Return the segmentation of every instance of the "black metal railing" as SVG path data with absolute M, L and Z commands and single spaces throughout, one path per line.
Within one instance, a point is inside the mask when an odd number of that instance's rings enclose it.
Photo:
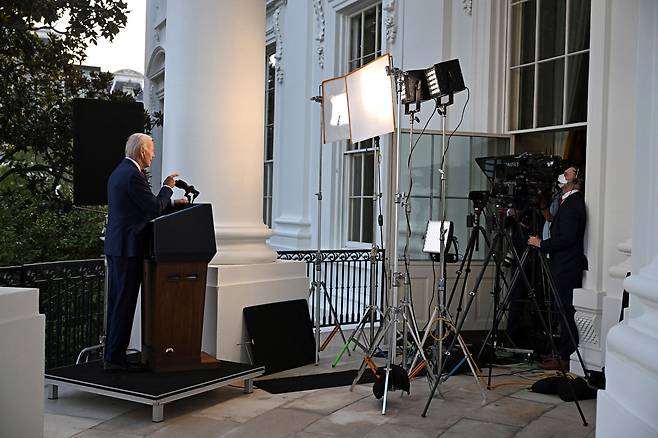
M 73 364 L 82 349 L 98 343 L 104 329 L 104 288 L 105 272 L 103 259 L 93 259 L 30 264 L 18 266 L 0 267 L 0 287 L 26 287 L 39 289 L 39 311 L 46 317 L 45 348 L 46 368 L 50 368 Z M 385 298 L 384 250 L 378 250 L 373 259 L 371 250 L 326 250 L 321 252 L 320 267 L 320 278 L 337 313 L 337 318 L 330 312 L 325 293 L 321 290 L 321 323 L 322 327 L 357 323 L 367 307 L 371 304 L 371 276 L 374 276 L 375 300 L 374 305 L 382 309 Z M 315 260 L 317 251 L 278 251 L 279 260 L 293 260 L 306 262 L 306 272 L 309 278 L 309 288 L 316 280 Z M 315 315 L 315 299 L 309 299 L 310 315 Z
M 319 280 L 325 287 L 329 298 L 325 296 L 324 291 L 320 291 L 320 321 L 322 327 L 358 323 L 362 315 L 370 304 L 374 295 L 374 305 L 383 310 L 385 299 L 385 274 L 384 265 L 385 255 L 384 250 L 380 249 L 375 252 L 374 259 L 372 250 L 323 250 L 320 254 L 320 276 Z M 318 281 L 315 266 L 317 251 L 313 250 L 293 250 L 291 251 L 278 251 L 278 260 L 285 260 L 302 261 L 306 262 L 306 273 L 309 278 L 309 288 Z M 312 316 L 315 315 L 315 299 L 309 299 L 309 306 Z M 337 318 L 332 314 L 327 303 L 329 299 L 333 305 Z M 371 296 L 371 290 L 374 285 L 375 293 Z M 371 286 L 371 275 L 374 281 Z
M 50 368 L 74 363 L 79 352 L 84 348 L 98 343 L 103 330 L 104 318 L 104 286 L 105 272 L 103 259 L 64 261 L 7 267 L 0 267 L 0 286 L 35 288 L 39 288 L 39 312 L 45 315 L 46 322 L 45 333 L 45 367 Z

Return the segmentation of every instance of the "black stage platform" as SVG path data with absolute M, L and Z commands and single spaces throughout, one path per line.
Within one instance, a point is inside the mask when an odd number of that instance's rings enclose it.
M 46 370 L 45 382 L 48 387 L 48 397 L 55 400 L 58 396 L 58 387 L 66 385 L 79 390 L 150 405 L 153 409 L 152 419 L 155 423 L 163 420 L 163 408 L 166 403 L 218 388 L 244 379 L 245 393 L 251 393 L 253 389 L 253 378 L 264 374 L 264 367 L 226 361 L 221 361 L 218 366 L 207 369 L 188 371 L 161 373 L 146 372 L 140 373 L 107 373 L 103 371 L 101 360 Z

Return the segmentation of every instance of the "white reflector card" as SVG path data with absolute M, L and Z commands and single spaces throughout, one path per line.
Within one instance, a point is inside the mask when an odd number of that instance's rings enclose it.
M 323 98 L 322 105 L 323 129 L 323 141 L 325 144 L 341 140 L 350 140 L 350 121 L 347 98 L 345 77 L 338 77 L 328 80 L 322 82 L 322 94 Z

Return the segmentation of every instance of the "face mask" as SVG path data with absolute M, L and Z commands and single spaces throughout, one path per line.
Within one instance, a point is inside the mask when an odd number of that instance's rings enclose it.
M 559 187 L 561 188 L 568 183 L 568 182 L 564 174 L 560 174 L 557 180 L 558 184 Z

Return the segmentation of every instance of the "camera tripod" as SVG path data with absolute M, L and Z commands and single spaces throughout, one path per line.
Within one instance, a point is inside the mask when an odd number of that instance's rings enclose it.
M 484 204 L 474 199 L 474 213 L 468 216 L 468 221 L 472 228 L 464 255 L 457 271 L 455 280 L 448 300 L 443 308 L 439 302 L 435 307 L 428 321 L 421 343 L 423 346 L 431 333 L 430 329 L 432 322 L 442 320 L 450 328 L 456 331 L 454 321 L 458 321 L 461 314 L 464 296 L 468 278 L 471 268 L 472 255 L 479 247 L 479 237 L 483 236 L 488 246 L 489 240 L 484 229 L 480 224 L 480 216 L 484 209 Z M 466 361 L 477 383 L 484 402 L 486 397 L 481 380 L 480 371 L 473 357 L 460 334 L 454 333 L 464 356 L 462 360 L 454 366 L 452 370 L 444 376 L 443 374 L 438 374 L 440 381 L 444 382 Z M 454 320 L 450 315 L 449 311 L 461 280 L 463 282 Z M 416 373 L 416 363 L 419 357 L 417 352 L 411 365 L 412 375 Z M 441 332 L 439 336 L 431 335 L 439 343 L 443 343 L 445 336 Z M 438 373 L 442 365 L 436 356 L 434 372 Z M 440 350 L 435 347 L 435 354 L 441 354 Z M 440 262 L 445 263 L 446 253 Z M 447 349 L 446 356 L 450 355 L 451 351 Z
M 548 327 L 539 307 L 534 288 L 530 282 L 524 270 L 526 263 L 532 251 L 540 258 L 542 271 L 547 276 L 550 290 L 562 318 L 566 321 L 566 315 L 545 257 L 539 252 L 539 248 L 528 246 L 520 258 L 509 237 L 502 228 L 502 224 L 498 222 L 496 231 L 480 272 L 473 289 L 470 293 L 466 308 L 457 328 L 455 336 L 448 351 L 454 347 L 458 335 L 461 331 L 466 317 L 469 311 L 485 273 L 486 269 L 492 258 L 496 255 L 496 273 L 494 291 L 494 319 L 492 328 L 487 335 L 479 354 L 480 356 L 490 339 L 495 339 L 499 324 L 502 319 L 506 307 L 509 303 L 510 293 L 506 298 L 503 306 L 499 306 L 498 296 L 500 287 L 501 267 L 500 252 L 504 241 L 507 241 L 513 257 L 513 265 L 516 269 L 509 287 L 510 291 L 521 278 L 528 291 L 528 297 L 533 304 L 544 332 L 548 332 Z M 425 417 L 440 381 L 436 380 L 421 415 Z M 587 423 L 572 384 L 569 387 L 580 416 L 586 427 Z M 558 350 L 553 339 L 549 337 L 552 352 L 556 354 Z M 568 329 L 568 334 L 575 346 L 577 344 L 574 334 Z M 566 378 L 566 374 L 561 362 L 558 361 L 561 375 Z M 580 352 L 575 349 L 582 367 L 586 370 Z M 489 364 L 489 375 L 491 376 L 491 364 Z

